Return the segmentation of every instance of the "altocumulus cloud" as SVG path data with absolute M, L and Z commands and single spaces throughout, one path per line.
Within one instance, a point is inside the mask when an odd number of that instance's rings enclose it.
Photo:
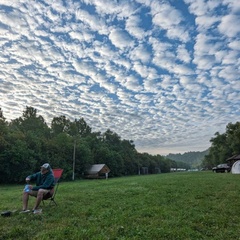
M 228 123 L 239 121 L 240 87 L 240 2 L 236 0 L 208 0 L 204 1 L 186 0 L 173 1 L 157 0 L 68 0 L 56 1 L 42 0 L 30 2 L 26 0 L 18 1 L 0 0 L 0 84 L 0 104 L 7 121 L 21 116 L 26 106 L 33 106 L 49 124 L 53 117 L 64 115 L 72 120 L 83 117 L 93 130 L 104 132 L 109 128 L 125 139 L 133 140 L 138 151 L 154 154 L 164 154 L 191 151 L 203 151 L 210 146 L 209 140 L 213 137 L 215 132 L 223 132 Z

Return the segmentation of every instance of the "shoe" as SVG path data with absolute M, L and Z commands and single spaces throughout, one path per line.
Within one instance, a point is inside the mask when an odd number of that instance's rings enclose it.
M 29 213 L 31 211 L 27 209 L 25 210 L 23 210 L 19 213 Z
M 33 209 L 33 214 L 38 214 L 42 213 L 42 209 L 35 209 L 34 211 Z

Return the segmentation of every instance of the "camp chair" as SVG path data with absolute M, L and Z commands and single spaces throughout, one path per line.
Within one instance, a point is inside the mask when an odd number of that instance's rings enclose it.
M 53 192 L 51 191 L 47 194 L 44 196 L 42 203 L 43 202 L 44 205 L 44 200 L 48 200 L 48 199 L 50 200 L 49 204 L 54 203 L 56 206 L 57 204 L 55 200 L 55 197 L 58 189 L 59 183 L 59 181 L 62 175 L 63 171 L 63 169 L 52 169 L 54 177 L 55 182 L 55 186 Z

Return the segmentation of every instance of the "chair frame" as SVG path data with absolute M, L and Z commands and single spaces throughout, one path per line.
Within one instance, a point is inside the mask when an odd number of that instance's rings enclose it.
M 47 198 L 42 200 L 42 201 L 44 205 L 44 201 L 46 200 L 50 200 L 49 205 L 54 204 L 56 207 L 57 205 L 57 204 L 55 200 L 55 198 L 58 188 L 61 176 L 62 176 L 63 171 L 64 170 L 59 168 L 57 169 L 52 169 L 54 177 L 54 181 L 55 185 L 54 188 L 54 192 L 52 196 L 48 197 Z

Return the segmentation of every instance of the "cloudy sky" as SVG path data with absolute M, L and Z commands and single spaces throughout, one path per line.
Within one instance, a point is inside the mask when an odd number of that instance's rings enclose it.
M 78 119 L 83 117 L 92 130 L 104 132 L 109 128 L 123 139 L 133 140 L 138 151 L 153 154 L 183 153 L 190 151 L 204 151 L 210 146 L 210 140 L 216 132 L 225 133 L 227 123 L 240 121 L 240 0 L 234 0 L 55 0 L 0 0 L 0 106 L 7 121 L 20 117 L 26 106 L 35 107 L 49 124 L 53 118 L 64 115 L 71 120 Z

